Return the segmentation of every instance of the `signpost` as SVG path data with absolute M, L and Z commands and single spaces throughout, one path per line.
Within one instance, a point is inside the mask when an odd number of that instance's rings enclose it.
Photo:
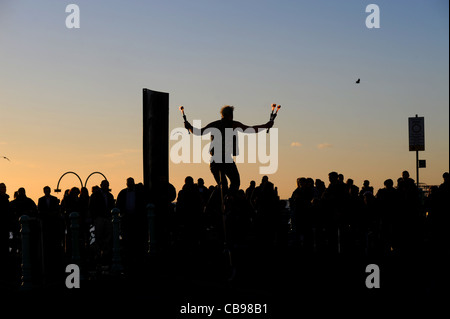
M 419 186 L 419 167 L 425 167 L 425 160 L 419 161 L 418 151 L 425 151 L 425 142 L 424 121 L 424 117 L 419 117 L 416 113 L 416 117 L 408 117 L 409 123 L 408 121 L 409 133 L 409 151 L 416 151 L 416 178 L 417 186 Z

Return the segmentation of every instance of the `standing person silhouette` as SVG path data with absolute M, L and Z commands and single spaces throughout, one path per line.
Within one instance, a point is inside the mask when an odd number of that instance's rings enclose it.
M 95 227 L 95 239 L 97 251 L 96 257 L 99 265 L 108 266 L 111 260 L 112 254 L 112 226 L 111 211 L 115 206 L 115 201 L 114 197 L 110 192 L 108 180 L 103 180 L 101 183 L 99 188 L 91 194 L 89 205 L 89 211 Z
M 233 120 L 233 116 L 234 106 L 226 105 L 220 109 L 221 119 L 210 123 L 200 129 L 193 128 L 193 126 L 187 121 L 185 121 L 185 128 L 187 129 L 195 135 L 205 135 L 211 132 L 211 148 L 210 152 L 212 156 L 210 164 L 210 169 L 217 184 L 221 186 L 224 194 L 236 194 L 240 186 L 240 176 L 236 165 L 232 157 L 238 155 L 238 150 L 236 137 L 233 133 L 233 137 L 231 141 L 227 138 L 226 131 L 227 128 L 234 130 L 239 128 L 244 131 L 250 128 L 253 129 L 254 134 L 259 132 L 257 130 L 271 128 L 273 125 L 273 120 L 261 125 L 249 126 Z M 221 154 L 220 151 L 214 155 L 216 150 L 213 142 L 214 138 L 221 139 Z M 230 187 L 228 192 L 228 187 L 227 176 L 230 181 Z

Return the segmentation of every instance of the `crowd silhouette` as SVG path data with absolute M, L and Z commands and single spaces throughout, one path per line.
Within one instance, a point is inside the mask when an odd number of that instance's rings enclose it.
M 308 177 L 299 177 L 290 198 L 286 200 L 279 199 L 277 187 L 265 175 L 258 184 L 252 180 L 246 189 L 230 190 L 222 196 L 219 186 L 206 187 L 202 178 L 186 177 L 184 185 L 178 192 L 169 183 L 167 210 L 158 227 L 164 230 L 158 239 L 165 253 L 174 255 L 188 263 L 200 260 L 208 265 L 210 255 L 220 256 L 225 238 L 234 258 L 234 267 L 238 267 L 244 258 L 239 257 L 252 251 L 263 254 L 270 250 L 281 250 L 307 258 L 311 256 L 412 256 L 419 250 L 427 249 L 448 255 L 446 240 L 450 203 L 449 172 L 444 173 L 442 185 L 432 187 L 425 195 L 405 170 L 395 186 L 393 179 L 386 179 L 383 188 L 376 191 L 366 179 L 360 189 L 350 177 L 344 183 L 344 175 L 330 171 L 328 182 Z M 45 186 L 37 204 L 26 196 L 25 188 L 20 188 L 10 200 L 5 183 L 0 183 L 0 252 L 2 283 L 20 282 L 21 238 L 19 218 L 24 215 L 30 216 L 32 276 L 36 285 L 57 280 L 64 274 L 64 265 L 70 264 L 72 244 L 71 212 L 79 213 L 79 243 L 82 266 L 96 274 L 108 272 L 112 263 L 113 233 L 111 210 L 117 207 L 120 211 L 120 237 L 121 253 L 125 271 L 131 273 L 145 264 L 149 248 L 149 237 L 147 207 L 148 201 L 144 185 L 130 177 L 116 199 L 111 193 L 107 179 L 91 189 L 91 193 L 85 188 L 74 187 L 66 191 L 62 201 L 51 195 L 51 187 Z

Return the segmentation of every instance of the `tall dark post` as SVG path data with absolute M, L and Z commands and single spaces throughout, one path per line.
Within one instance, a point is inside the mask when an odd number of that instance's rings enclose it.
M 418 188 L 419 186 L 419 151 L 420 150 L 416 149 L 416 182 Z M 415 117 L 418 118 L 418 116 L 416 113 Z
M 417 187 L 419 187 L 419 151 L 416 151 L 416 173 Z
M 169 94 L 145 89 L 143 89 L 143 169 L 144 185 L 147 191 L 149 203 L 155 204 L 155 215 L 153 228 L 156 233 L 151 236 L 159 245 L 164 227 L 162 222 L 167 214 L 168 207 L 166 201 L 168 188 L 169 166 Z M 151 249 L 154 254 L 160 249 L 151 243 Z

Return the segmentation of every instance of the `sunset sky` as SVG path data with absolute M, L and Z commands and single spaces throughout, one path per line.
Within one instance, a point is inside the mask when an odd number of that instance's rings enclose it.
M 235 119 L 249 125 L 268 122 L 271 103 L 283 105 L 273 127 L 278 128 L 278 171 L 268 177 L 278 187 L 280 198 L 288 198 L 295 188 L 297 177 L 320 178 L 328 183 L 328 172 L 338 171 L 361 187 L 365 178 L 378 190 L 389 177 L 395 180 L 407 169 L 415 180 L 415 153 L 408 150 L 408 118 L 417 115 L 425 117 L 425 150 L 418 155 L 427 161 L 427 167 L 420 170 L 420 182 L 433 185 L 442 183 L 442 175 L 449 167 L 449 2 L 444 0 L 416 1 L 320 1 L 268 0 L 114 1 L 0 0 L 0 181 L 5 183 L 10 197 L 20 187 L 25 187 L 28 196 L 37 201 L 45 185 L 55 188 L 61 175 L 68 171 L 75 171 L 84 181 L 91 172 L 100 171 L 108 178 L 114 197 L 126 186 L 126 177 L 134 177 L 137 182 L 142 182 L 142 88 L 170 93 L 170 130 L 184 126 L 178 107 L 183 104 L 189 121 L 200 120 L 205 124 L 219 118 L 219 109 L 226 104 L 235 106 Z M 179 191 L 186 176 L 203 177 L 208 186 L 214 183 L 207 164 L 169 164 L 170 180 Z M 246 188 L 252 179 L 259 183 L 262 177 L 257 164 L 238 164 L 241 175 L 241 188 Z M 80 9 L 80 29 L 66 29 L 66 5 L 76 3 Z M 380 28 L 367 29 L 366 24 L 366 5 L 376 3 L 380 10 Z M 76 176 L 66 175 L 60 185 L 63 190 L 80 184 Z M 94 175 L 89 181 L 88 188 L 100 183 L 102 176 Z

